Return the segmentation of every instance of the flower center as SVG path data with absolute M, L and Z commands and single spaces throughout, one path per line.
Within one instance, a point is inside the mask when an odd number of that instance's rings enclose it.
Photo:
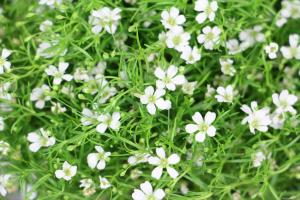
M 153 95 L 152 95 L 148 97 L 148 101 L 151 103 L 155 103 L 156 101 L 156 97 Z
M 167 167 L 168 166 L 168 162 L 167 158 L 163 158 L 163 160 L 162 158 L 160 162 L 162 163 L 160 163 L 162 167 Z
M 200 123 L 199 126 L 199 130 L 202 132 L 206 132 L 208 129 L 209 127 L 206 123 L 202 122 L 204 123 Z
M 0 58 L 0 66 L 4 65 L 4 61 L 5 61 L 1 56 Z
M 71 171 L 68 167 L 68 169 L 65 169 L 63 170 L 66 176 L 71 176 Z
M 212 41 L 213 39 L 214 41 L 215 36 L 213 32 L 210 32 L 206 34 L 206 40 Z
M 147 200 L 156 200 L 155 196 L 152 194 L 150 194 L 147 198 Z
M 176 24 L 176 22 L 174 18 L 170 17 L 167 22 L 169 24 L 173 26 L 177 25 Z
M 182 36 L 178 35 L 174 37 L 173 40 L 174 45 L 176 45 L 176 46 L 180 44 L 181 42 L 181 37 Z

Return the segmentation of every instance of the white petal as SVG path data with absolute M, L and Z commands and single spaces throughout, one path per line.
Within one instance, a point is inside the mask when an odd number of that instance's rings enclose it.
M 211 137 L 215 136 L 216 134 L 216 128 L 214 126 L 210 126 L 207 131 L 207 135 Z
M 151 174 L 152 177 L 156 179 L 160 179 L 160 176 L 161 178 L 163 168 L 159 166 L 155 168 L 154 168 Z
M 204 22 L 207 18 L 207 15 L 203 12 L 201 13 L 199 13 L 196 17 L 196 21 L 200 24 Z
M 174 179 L 177 178 L 177 177 L 179 174 L 175 169 L 171 167 L 167 167 L 167 171 L 170 176 Z
M 157 78 L 162 79 L 165 77 L 165 72 L 159 67 L 156 68 L 154 73 Z
M 199 126 L 195 124 L 189 124 L 185 126 L 185 129 L 187 133 L 193 133 L 197 131 L 198 129 L 199 131 Z
M 185 76 L 181 75 L 178 75 L 171 80 L 177 85 L 181 85 L 185 83 L 186 81 Z
M 60 62 L 58 68 L 61 73 L 64 73 L 68 67 L 69 65 L 69 63 L 64 62 Z
M 154 165 L 159 165 L 160 163 L 160 158 L 151 156 L 151 157 L 148 158 L 148 160 L 149 164 Z
M 173 154 L 169 156 L 168 159 L 168 163 L 172 165 L 179 163 L 180 159 L 180 158 L 177 154 Z
M 150 103 L 146 106 L 148 111 L 151 115 L 154 115 L 156 111 L 156 108 L 154 104 L 152 103 Z
M 41 145 L 37 142 L 30 144 L 29 149 L 31 150 L 29 151 L 36 152 L 41 148 Z
M 73 78 L 73 76 L 69 74 L 64 74 L 62 78 L 67 81 L 71 81 Z
M 176 66 L 172 65 L 171 64 L 167 70 L 167 73 L 168 77 L 172 78 L 173 77 L 177 74 L 178 70 L 178 68 Z
M 203 142 L 205 139 L 205 134 L 201 133 L 197 133 L 195 136 L 195 140 L 199 142 Z
M 154 88 L 152 86 L 148 86 L 145 90 L 145 94 L 148 96 L 155 94 L 154 93 Z
M 134 188 L 134 193 L 133 191 L 132 196 L 133 200 L 147 200 L 146 196 L 141 190 L 135 189 Z
M 60 179 L 65 176 L 65 172 L 64 174 L 63 170 L 56 170 L 55 172 L 55 176 L 59 179 Z
M 88 166 L 92 169 L 94 169 L 96 166 L 98 162 L 98 154 L 96 153 L 92 153 L 88 154 L 87 158 Z
M 213 112 L 210 112 L 210 111 L 206 113 L 205 118 L 205 122 L 206 124 L 210 124 L 215 120 L 216 116 L 217 115 Z
M 154 191 L 154 195 L 157 200 L 161 200 L 165 197 L 165 193 L 162 189 L 158 189 Z
M 38 133 L 32 132 L 28 134 L 27 139 L 28 141 L 33 142 L 38 142 L 40 138 L 41 137 L 37 134 Z
M 103 123 L 99 124 L 96 128 L 96 131 L 100 133 L 104 133 L 106 131 L 107 127 L 107 125 Z
M 158 157 L 163 158 L 165 158 L 166 154 L 165 156 L 165 151 L 161 146 L 160 148 L 156 148 L 156 155 L 157 153 Z
M 98 164 L 97 165 L 97 169 L 101 170 L 105 169 L 106 165 L 106 162 L 104 160 L 100 160 Z
M 193 121 L 197 124 L 199 124 L 203 122 L 203 118 L 201 114 L 198 112 L 196 112 L 192 117 Z
M 147 181 L 145 182 L 141 184 L 140 183 L 140 187 L 145 194 L 147 195 L 151 195 L 153 193 L 153 189 L 151 184 Z
M 7 49 L 3 49 L 2 52 L 1 57 L 5 59 L 6 58 L 11 55 L 11 51 Z

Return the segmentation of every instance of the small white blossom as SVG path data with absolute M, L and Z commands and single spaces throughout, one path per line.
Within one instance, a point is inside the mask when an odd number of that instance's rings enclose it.
M 131 165 L 136 165 L 140 163 L 143 163 L 148 162 L 148 157 L 149 159 L 150 154 L 146 153 L 142 153 L 140 154 L 136 154 L 132 156 L 128 157 L 128 163 Z
M 63 48 L 59 45 L 59 41 L 57 40 L 53 40 L 49 42 L 45 41 L 39 44 L 39 45 L 36 51 L 37 56 L 40 56 L 46 58 L 52 58 L 56 56 L 63 56 L 67 53 L 67 49 L 61 49 Z
M 267 53 L 269 58 L 272 59 L 273 59 L 277 58 L 277 54 L 279 47 L 277 43 L 271 42 L 270 44 L 264 47 L 265 52 Z
M 183 25 L 186 20 L 184 16 L 179 14 L 179 10 L 177 8 L 173 7 L 171 7 L 169 11 L 164 10 L 161 14 L 161 22 L 166 29 L 171 29 L 177 26 Z
M 293 34 L 289 36 L 289 42 L 290 46 L 284 46 L 280 48 L 281 53 L 282 53 L 284 58 L 288 59 L 292 59 L 294 58 L 298 60 L 300 60 L 300 48 L 299 39 L 299 35 L 295 34 Z
M 219 39 L 221 32 L 221 30 L 216 26 L 215 25 L 212 29 L 210 26 L 207 26 L 202 29 L 203 34 L 198 35 L 197 40 L 200 44 L 204 44 L 205 49 L 212 50 L 213 50 L 215 45 L 219 43 Z
M 107 180 L 108 179 L 100 176 L 99 175 L 100 187 L 102 189 L 106 189 L 110 187 L 111 187 L 111 185 L 109 181 Z
M 239 38 L 242 41 L 241 46 L 242 49 L 247 49 L 247 48 L 252 46 L 256 43 L 259 42 L 263 42 L 265 39 L 265 35 L 262 33 L 261 32 L 263 28 L 263 27 L 258 25 L 251 28 L 247 29 L 241 32 L 240 31 Z
M 94 183 L 92 179 L 82 179 L 81 178 L 79 187 L 82 188 L 83 188 L 83 195 L 86 196 L 90 196 L 96 192 L 96 188 L 94 187 Z
M 200 12 L 196 17 L 196 21 L 200 24 L 204 22 L 207 19 L 209 19 L 209 21 L 214 21 L 215 17 L 215 14 L 218 8 L 218 6 L 217 1 L 213 1 L 209 2 L 208 0 L 197 0 L 195 3 L 195 7 L 194 9 L 199 12 Z
M 120 126 L 120 117 L 121 117 L 119 112 L 114 112 L 111 116 L 109 113 L 105 114 L 100 114 L 102 115 L 98 116 L 97 120 L 100 122 L 96 128 L 96 131 L 100 133 L 104 133 L 107 129 L 108 128 L 110 128 L 115 131 L 118 131 Z
M 203 142 L 205 139 L 207 134 L 210 137 L 214 137 L 216 134 L 216 129 L 212 124 L 216 117 L 216 114 L 213 112 L 208 111 L 205 115 L 204 120 L 202 116 L 199 112 L 196 112 L 192 117 L 192 118 L 195 123 L 196 124 L 189 124 L 185 126 L 185 131 L 191 134 L 197 133 L 195 135 L 195 140 L 198 142 Z
M 181 56 L 182 59 L 186 61 L 186 64 L 193 64 L 200 60 L 201 58 L 200 50 L 195 46 L 192 48 L 190 46 L 186 46 L 182 51 Z
M 51 137 L 51 132 L 47 130 L 44 130 L 44 128 L 40 128 L 38 131 L 34 132 L 30 132 L 27 137 L 27 140 L 31 143 L 29 147 L 30 151 L 35 152 L 36 152 L 42 147 L 49 147 L 54 145 L 56 141 L 55 138 L 56 137 Z
M 94 34 L 98 34 L 102 31 L 103 27 L 107 33 L 112 34 L 116 33 L 117 27 L 121 18 L 120 11 L 121 13 L 121 9 L 120 8 L 116 8 L 112 9 L 108 7 L 104 7 L 97 10 L 92 11 L 92 13 L 89 19 L 90 24 L 94 27 L 92 27 L 92 31 Z
M 288 90 L 282 90 L 280 94 L 274 93 L 272 96 L 273 102 L 276 106 L 277 107 L 276 112 L 278 113 L 282 113 L 289 112 L 294 115 L 298 112 L 293 108 L 293 105 L 297 102 L 298 98 L 297 96 L 290 94 L 289 94 Z
M 76 175 L 77 171 L 77 166 L 73 166 L 71 165 L 66 161 L 63 163 L 62 170 L 57 170 L 55 171 L 55 175 L 58 179 L 62 179 L 62 178 L 67 181 L 69 181 Z
M 267 158 L 263 152 L 261 151 L 259 151 L 255 153 L 253 161 L 253 166 L 255 167 L 259 167 L 261 166 L 263 161 L 267 159 Z
M 197 82 L 196 81 L 192 82 L 187 82 L 187 81 L 182 85 L 182 89 L 183 93 L 190 95 L 192 95 L 197 85 Z
M 232 55 L 234 55 L 241 52 L 242 51 L 243 51 L 242 47 L 240 45 L 239 41 L 236 39 L 231 39 L 227 41 L 225 45 L 227 49 L 229 54 Z
M 45 32 L 50 30 L 53 25 L 53 22 L 49 20 L 46 20 L 42 22 L 39 27 L 40 31 Z
M 140 100 L 142 104 L 147 104 L 147 109 L 150 114 L 153 115 L 156 113 L 156 107 L 161 110 L 167 110 L 171 108 L 171 103 L 169 100 L 165 100 L 162 98 L 165 94 L 165 90 L 158 88 L 155 92 L 154 89 L 152 86 L 148 86 L 145 90 L 145 94 L 140 96 Z
M 79 68 L 76 68 L 74 73 L 73 76 L 74 80 L 77 82 L 81 81 L 86 82 L 88 82 L 90 78 L 90 77 L 87 70 L 83 68 L 77 67 Z
M 216 94 L 215 97 L 219 103 L 220 102 L 231 103 L 233 102 L 233 98 L 235 94 L 236 93 L 231 85 L 228 85 L 226 88 L 222 87 L 218 87 L 216 91 L 217 92 L 217 96 Z
M 0 57 L 0 74 L 2 74 L 6 71 L 9 71 L 11 66 L 11 62 L 7 61 L 7 58 L 11 55 L 11 51 L 7 49 L 3 49 Z
M 283 127 L 285 119 L 285 117 L 284 113 L 279 113 L 275 111 L 276 112 L 274 112 L 270 115 L 271 121 L 271 122 L 270 126 L 275 129 L 281 129 Z
M 117 93 L 117 89 L 114 87 L 113 87 L 106 85 L 100 92 L 99 90 L 99 94 L 100 96 L 98 102 L 100 104 L 106 103 L 109 99 Z
M 67 109 L 60 104 L 62 103 L 56 102 L 51 102 L 52 106 L 51 107 L 51 111 L 54 113 L 62 113 L 66 112 Z
M 150 156 L 148 159 L 149 164 L 157 166 L 157 167 L 154 168 L 151 174 L 152 177 L 158 179 L 160 179 L 162 175 L 164 167 L 166 169 L 168 173 L 173 179 L 178 178 L 176 177 L 180 174 L 170 165 L 174 165 L 179 163 L 180 161 L 180 157 L 176 154 L 171 154 L 167 159 L 165 151 L 161 146 L 160 148 L 156 148 L 156 152 L 157 156 Z
M 5 156 L 7 155 L 10 150 L 10 145 L 6 142 L 2 140 L 0 140 L 0 153 Z
M 247 124 L 248 122 L 251 133 L 255 134 L 255 129 L 256 129 L 262 132 L 266 132 L 268 130 L 268 126 L 271 124 L 271 120 L 269 114 L 269 108 L 266 107 L 261 109 L 258 109 L 258 106 L 256 101 L 252 101 L 254 102 L 251 102 L 251 108 L 247 105 L 243 105 L 241 108 L 241 110 L 247 114 L 249 115 L 242 120 L 242 124 Z
M 231 76 L 235 76 L 234 75 L 236 72 L 235 68 L 233 66 L 233 60 L 231 59 L 221 59 L 223 58 L 219 59 L 220 64 L 221 66 L 221 70 L 223 74 Z
M 62 0 L 39 0 L 39 4 L 42 5 L 46 5 L 50 7 L 54 7 L 58 6 L 62 4 Z
M 0 116 L 0 131 L 3 131 L 5 127 L 5 125 L 3 117 Z
M 69 63 L 64 62 L 60 62 L 58 66 L 58 68 L 53 65 L 50 65 L 45 71 L 48 76 L 52 76 L 54 77 L 53 82 L 54 85 L 60 85 L 63 80 L 67 81 L 71 81 L 73 78 L 73 76 L 69 74 L 65 74 L 65 72 L 67 69 L 69 65 Z
M 87 126 L 92 125 L 97 123 L 97 119 L 98 117 L 97 113 L 94 112 L 87 108 L 83 108 L 82 113 L 82 115 L 81 120 L 80 120 L 83 126 Z
M 156 68 L 154 73 L 155 75 L 159 80 L 156 81 L 156 86 L 158 89 L 162 89 L 166 88 L 169 90 L 173 91 L 176 89 L 176 85 L 182 85 L 185 81 L 185 77 L 182 75 L 177 75 L 178 73 L 178 69 L 176 66 L 172 65 L 170 65 L 166 71 L 165 71 L 159 67 Z
M 149 181 L 147 181 L 141 184 L 140 185 L 140 189 L 134 189 L 134 193 L 133 191 L 132 196 L 133 200 L 161 200 L 165 197 L 165 193 L 164 190 L 160 189 L 157 189 L 153 191 L 153 188 Z
M 98 170 L 102 170 L 105 169 L 106 165 L 106 162 L 109 161 L 109 157 L 111 154 L 111 152 L 105 152 L 103 148 L 100 146 L 95 146 L 97 153 L 92 153 L 88 154 L 87 160 L 88 164 L 88 166 L 92 169 L 94 169 L 96 166 Z
M 179 26 L 173 28 L 166 33 L 166 43 L 168 48 L 173 48 L 180 52 L 182 52 L 183 51 L 185 47 L 189 45 L 189 41 L 191 37 L 189 33 L 186 32 L 185 33 L 183 28 Z
M 1 174 L 0 177 L 0 193 L 4 198 L 7 194 L 8 192 L 7 186 L 8 187 L 10 179 L 11 179 L 11 175 L 7 174 Z
M 49 97 L 50 89 L 46 84 L 45 86 L 45 84 L 40 87 L 34 88 L 30 96 L 30 100 L 33 101 L 35 101 L 35 107 L 39 109 L 40 109 L 44 108 L 45 104 L 46 101 L 50 101 L 51 99 L 50 95 Z
M 211 86 L 209 83 L 207 86 L 207 92 L 205 93 L 205 97 L 212 97 L 215 92 L 215 88 L 211 87 Z

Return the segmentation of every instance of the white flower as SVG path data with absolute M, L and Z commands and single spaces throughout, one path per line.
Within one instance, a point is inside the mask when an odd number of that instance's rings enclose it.
M 170 65 L 166 71 L 165 71 L 159 67 L 156 68 L 154 73 L 155 75 L 159 80 L 156 81 L 156 86 L 158 89 L 162 89 L 166 88 L 169 90 L 173 91 L 176 89 L 176 85 L 182 85 L 185 81 L 185 77 L 182 75 L 177 75 L 178 71 L 178 69 L 176 66 L 172 65 Z
M 137 169 L 134 169 L 130 171 L 130 178 L 133 180 L 135 180 L 139 178 L 143 173 L 143 172 Z
M 300 60 L 300 48 L 299 39 L 299 35 L 295 34 L 293 34 L 289 36 L 289 42 L 290 46 L 284 46 L 280 48 L 281 53 L 282 53 L 284 58 L 289 59 L 295 58 L 296 59 Z
M 64 179 L 67 181 L 71 180 L 76 174 L 77 170 L 77 166 L 73 166 L 71 165 L 66 161 L 64 162 L 62 168 L 63 166 L 62 170 L 56 170 L 55 172 L 55 176 L 59 179 L 63 178 Z
M 209 83 L 207 86 L 207 92 L 205 93 L 205 97 L 213 97 L 211 96 L 215 93 L 215 89 L 212 87 L 211 86 Z
M 83 108 L 82 113 L 82 115 L 81 120 L 80 120 L 83 126 L 88 126 L 94 124 L 98 123 L 97 122 L 98 115 L 94 112 L 87 108 Z
M 11 175 L 7 174 L 1 174 L 0 177 L 0 193 L 2 196 L 6 196 L 7 192 L 8 194 L 7 187 L 9 183 L 9 181 L 11 177 Z
M 104 7 L 97 10 L 92 11 L 92 13 L 89 20 L 91 25 L 93 26 L 92 31 L 93 33 L 97 34 L 101 32 L 103 28 L 110 34 L 114 34 L 116 32 L 119 21 L 121 19 L 121 15 L 120 14 L 121 10 L 120 8 L 116 8 L 112 9 L 108 7 Z
M 96 66 L 92 68 L 89 72 L 90 75 L 97 75 L 102 74 L 103 76 L 107 67 L 107 63 L 103 61 L 99 61 L 101 62 L 98 62 Z
M 134 189 L 134 193 L 133 191 L 132 196 L 133 200 L 162 200 L 165 196 L 165 192 L 161 189 L 157 189 L 153 191 L 152 185 L 147 181 L 141 184 L 140 185 L 140 189 Z
M 179 26 L 173 28 L 166 33 L 166 44 L 168 48 L 173 48 L 180 52 L 184 50 L 185 47 L 189 45 L 189 41 L 191 37 L 189 33 L 186 32 L 185 33 L 183 28 Z
M 200 60 L 201 59 L 201 55 L 199 50 L 195 45 L 192 49 L 190 46 L 186 46 L 182 51 L 181 58 L 186 61 L 186 64 L 193 64 Z
M 6 71 L 9 71 L 11 66 L 11 62 L 7 61 L 7 58 L 11 55 L 11 51 L 7 49 L 3 49 L 1 54 L 0 61 L 0 74 L 2 74 Z
M 203 142 L 205 139 L 207 134 L 210 137 L 214 137 L 216 134 L 216 129 L 212 124 L 216 117 L 216 114 L 213 112 L 208 111 L 205 115 L 204 120 L 202 116 L 199 112 L 196 112 L 192 117 L 193 121 L 197 124 L 189 124 L 185 126 L 185 128 L 186 132 L 191 133 L 189 134 L 196 133 L 195 138 L 195 140 L 199 142 Z
M 219 102 L 232 103 L 233 99 L 234 96 L 236 92 L 234 91 L 232 86 L 230 85 L 229 84 L 226 88 L 222 87 L 218 87 L 216 91 L 217 92 L 217 96 L 216 94 L 215 97 L 217 100 Z
M 7 155 L 10 149 L 10 145 L 6 142 L 2 140 L 0 140 L 0 153 L 5 156 Z
M 182 85 L 182 89 L 183 93 L 190 95 L 192 95 L 197 85 L 197 82 L 196 81 L 192 82 L 187 82 L 187 81 Z
M 62 0 L 39 0 L 39 4 L 42 5 L 46 5 L 52 7 L 57 6 L 62 4 Z
M 282 10 L 281 8 L 280 13 L 281 17 L 286 19 L 290 18 L 295 19 L 299 19 L 300 17 L 300 2 L 297 0 L 290 0 L 292 1 L 284 0 L 286 1 L 282 1 Z
M 36 108 L 40 109 L 44 108 L 45 104 L 46 101 L 50 101 L 51 99 L 50 95 L 49 97 L 50 89 L 46 84 L 45 86 L 45 84 L 40 87 L 34 88 L 30 96 L 30 100 L 33 101 L 35 101 L 35 104 Z
M 86 93 L 93 95 L 97 93 L 103 89 L 108 83 L 108 82 L 102 74 L 99 74 L 95 76 L 96 77 L 90 76 L 89 80 L 84 86 L 82 90 L 85 94 Z
M 204 22 L 207 19 L 209 19 L 209 21 L 214 21 L 215 17 L 215 12 L 217 11 L 218 7 L 217 1 L 214 1 L 210 2 L 207 0 L 197 0 L 195 3 L 195 7 L 194 9 L 199 12 L 200 12 L 196 17 L 196 21 L 200 24 Z
M 112 186 L 111 185 L 110 183 L 106 178 L 99 176 L 100 186 L 101 189 L 106 189 Z
M 236 72 L 235 68 L 233 66 L 233 60 L 231 59 L 221 59 L 223 58 L 219 59 L 220 64 L 221 66 L 221 70 L 223 74 L 231 76 L 235 76 L 234 75 Z
M 279 47 L 277 43 L 271 42 L 270 44 L 264 47 L 265 52 L 267 53 L 269 58 L 272 59 L 273 59 L 277 58 L 277 54 Z
M 261 33 L 263 27 L 258 25 L 251 28 L 247 29 L 241 32 L 240 31 L 239 38 L 242 41 L 241 46 L 242 49 L 246 49 L 251 46 L 252 46 L 257 42 L 263 42 L 265 39 L 265 37 L 263 33 Z
M 161 110 L 167 110 L 171 108 L 171 103 L 169 100 L 165 100 L 161 97 L 165 95 L 165 90 L 161 89 L 158 88 L 155 92 L 154 89 L 152 86 L 148 86 L 145 90 L 145 94 L 140 96 L 140 100 L 142 104 L 147 104 L 147 109 L 150 114 L 153 115 L 156 113 L 156 107 Z
M 59 41 L 57 40 L 53 40 L 49 42 L 45 41 L 39 44 L 39 45 L 36 51 L 37 56 L 40 56 L 46 58 L 52 58 L 56 56 L 63 56 L 67 53 L 67 49 L 61 49 L 63 48 L 59 45 Z
M 265 155 L 262 151 L 258 151 L 257 153 L 256 151 L 253 161 L 253 166 L 255 167 L 259 167 L 261 166 L 263 161 L 267 159 Z
M 90 196 L 96 192 L 96 188 L 94 187 L 94 183 L 92 179 L 82 179 L 81 178 L 79 187 L 82 188 L 83 188 L 83 195 L 86 196 Z
M 0 116 L 0 131 L 3 131 L 5 127 L 5 125 L 3 117 Z
M 54 113 L 62 113 L 66 112 L 67 109 L 60 104 L 62 103 L 56 102 L 51 102 L 52 106 L 51 107 L 51 111 Z
M 69 65 L 69 63 L 64 62 L 60 62 L 58 66 L 58 68 L 53 65 L 50 65 L 45 71 L 47 75 L 52 76 L 54 77 L 53 82 L 54 85 L 60 85 L 63 80 L 70 81 L 73 79 L 73 76 L 69 74 L 65 74 L 65 72 Z
M 294 115 L 298 112 L 293 108 L 293 106 L 297 101 L 298 100 L 297 96 L 290 94 L 289 94 L 288 90 L 283 90 L 279 95 L 276 93 L 272 95 L 273 102 L 276 106 L 277 107 L 276 112 L 278 113 L 282 113 L 289 112 Z
M 177 26 L 183 25 L 186 20 L 184 16 L 185 15 L 179 15 L 179 10 L 175 7 L 171 7 L 169 11 L 164 10 L 161 14 L 161 22 L 166 29 L 171 29 Z
M 285 24 L 287 23 L 287 19 L 283 17 L 280 16 L 276 21 L 276 25 L 277 27 L 281 27 Z
M 236 39 L 231 39 L 227 41 L 225 45 L 227 49 L 229 54 L 232 55 L 239 53 L 242 51 L 243 51 L 243 50 L 240 45 L 238 40 Z
M 275 111 L 276 112 L 274 112 L 270 115 L 271 121 L 271 122 L 270 126 L 275 129 L 281 129 L 283 127 L 285 119 L 285 117 L 284 113 L 279 113 Z
M 78 82 L 78 81 L 82 81 L 87 82 L 89 81 L 90 77 L 87 70 L 83 68 L 79 68 L 81 67 L 77 68 L 76 68 L 73 76 L 74 80 Z
M 252 101 L 251 104 L 251 108 L 247 105 L 243 105 L 241 108 L 242 111 L 248 114 L 249 115 L 242 120 L 242 124 L 247 124 L 248 122 L 251 133 L 255 133 L 255 129 L 256 129 L 262 132 L 266 132 L 268 130 L 268 126 L 271 124 L 271 120 L 269 114 L 269 108 L 266 107 L 261 109 L 258 109 L 257 103 L 256 101 Z
M 136 154 L 132 156 L 128 157 L 128 163 L 131 165 L 136 165 L 140 163 L 143 163 L 148 162 L 148 159 L 150 155 L 147 153 L 139 153 L 141 154 Z
M 27 140 L 31 143 L 29 147 L 30 151 L 35 152 L 36 152 L 42 147 L 46 147 L 53 146 L 55 143 L 56 142 L 55 137 L 51 137 L 51 132 L 42 128 L 41 127 L 38 131 L 34 132 L 30 132 L 27 137 Z
M 200 44 L 204 44 L 205 49 L 212 50 L 213 50 L 214 46 L 219 43 L 219 38 L 221 31 L 217 26 L 215 26 L 212 28 L 209 26 L 207 26 L 202 29 L 203 34 L 198 35 L 197 40 Z
M 166 168 L 167 171 L 170 176 L 174 179 L 180 174 L 170 165 L 174 165 L 180 162 L 180 157 L 176 154 L 171 154 L 167 159 L 166 157 L 165 150 L 161 147 L 156 149 L 157 158 L 156 156 L 150 156 L 148 159 L 149 164 L 157 166 L 157 167 L 154 168 L 151 174 L 152 177 L 158 179 L 162 176 L 163 169 Z
M 99 90 L 100 97 L 98 101 L 99 104 L 101 104 L 105 103 L 113 96 L 117 93 L 117 89 L 115 87 L 111 87 L 107 85 L 100 91 Z
M 40 31 L 45 32 L 50 30 L 53 25 L 53 22 L 49 20 L 46 20 L 42 22 L 39 27 Z
M 118 131 L 120 126 L 120 117 L 121 117 L 119 112 L 114 112 L 111 116 L 109 113 L 105 114 L 100 114 L 102 115 L 98 116 L 97 120 L 100 122 L 96 128 L 96 131 L 100 133 L 104 133 L 107 129 L 108 128 L 110 128 L 115 131 Z
M 101 146 L 95 146 L 97 153 L 92 153 L 88 154 L 87 159 L 88 165 L 91 169 L 95 169 L 93 168 L 97 167 L 97 169 L 101 170 L 105 169 L 106 163 L 108 160 L 109 162 L 109 157 L 111 154 L 111 152 L 105 152 Z

